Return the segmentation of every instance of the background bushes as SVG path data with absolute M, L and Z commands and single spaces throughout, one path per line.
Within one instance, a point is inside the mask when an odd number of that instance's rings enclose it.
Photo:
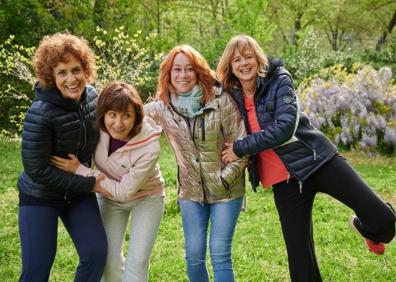
M 227 41 L 234 35 L 243 33 L 255 37 L 269 57 L 281 57 L 294 78 L 295 86 L 302 93 L 312 93 L 301 98 L 306 99 L 306 110 L 316 122 L 326 116 L 328 124 L 319 124 L 329 137 L 345 148 L 375 150 L 390 154 L 394 153 L 394 127 L 391 121 L 394 116 L 387 101 L 393 101 L 392 78 L 390 71 L 387 89 L 391 97 L 385 98 L 384 94 L 379 95 L 379 102 L 366 91 L 373 91 L 374 84 L 357 86 L 360 80 L 347 75 L 355 75 L 366 66 L 371 66 L 373 71 L 378 71 L 385 66 L 396 72 L 396 37 L 393 30 L 396 23 L 396 2 L 381 0 L 349 1 L 316 0 L 298 1 L 253 0 L 201 1 L 182 0 L 174 1 L 101 0 L 97 1 L 79 0 L 56 1 L 20 0 L 2 0 L 0 7 L 0 113 L 1 134 L 12 135 L 19 134 L 24 114 L 33 96 L 32 86 L 34 82 L 30 62 L 31 55 L 42 37 L 47 34 L 67 31 L 86 38 L 97 55 L 99 77 L 94 85 L 99 89 L 110 80 L 118 79 L 132 83 L 138 88 L 144 99 L 154 95 L 160 60 L 170 48 L 177 44 L 184 43 L 190 44 L 203 54 L 214 69 Z M 328 113 L 308 109 L 320 101 L 318 95 L 328 98 L 328 91 L 340 98 L 351 94 L 350 101 L 359 100 L 366 95 L 372 97 L 365 110 L 369 114 L 363 119 L 355 120 L 341 108 L 332 111 L 334 116 L 329 120 Z M 320 79 L 322 84 L 334 90 L 325 91 L 316 79 Z M 355 86 L 344 86 L 356 80 Z

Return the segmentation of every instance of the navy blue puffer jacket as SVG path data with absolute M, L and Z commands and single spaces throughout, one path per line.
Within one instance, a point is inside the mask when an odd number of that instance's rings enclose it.
M 270 149 L 274 149 L 292 175 L 297 178 L 300 183 L 300 189 L 303 182 L 328 161 L 337 153 L 337 149 L 322 132 L 313 127 L 307 117 L 300 111 L 299 106 L 298 99 L 294 91 L 290 74 L 283 68 L 280 61 L 271 61 L 266 77 L 259 77 L 257 80 L 256 90 L 254 100 L 256 113 L 261 129 L 259 132 L 251 133 L 247 118 L 247 114 L 245 109 L 243 96 L 240 89 L 234 89 L 230 91 L 232 96 L 237 103 L 242 114 L 249 134 L 247 137 L 237 140 L 232 147 L 237 156 L 242 157 L 247 155 L 251 156 L 248 168 L 251 182 L 253 189 L 259 185 L 259 180 L 256 169 L 256 154 L 262 151 Z
M 98 132 L 94 127 L 97 92 L 93 87 L 87 85 L 82 95 L 80 102 L 65 98 L 61 94 L 57 89 L 43 89 L 36 83 L 35 90 L 35 98 L 26 114 L 22 136 L 22 158 L 24 169 L 18 180 L 18 186 L 20 193 L 40 198 L 54 200 L 73 198 L 78 195 L 91 193 L 95 183 L 95 177 L 84 177 L 70 173 L 64 172 L 49 164 L 50 155 L 54 155 L 66 158 L 69 153 L 76 154 L 82 164 L 90 165 L 92 156 L 98 140 Z

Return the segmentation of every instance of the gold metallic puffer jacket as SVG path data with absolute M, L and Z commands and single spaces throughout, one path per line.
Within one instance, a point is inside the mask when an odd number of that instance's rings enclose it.
M 145 114 L 151 117 L 162 127 L 175 154 L 178 167 L 178 198 L 188 199 L 202 204 L 229 200 L 244 196 L 245 189 L 245 178 L 244 171 L 247 164 L 247 158 L 239 159 L 227 165 L 222 162 L 221 155 L 224 143 L 231 143 L 235 140 L 246 135 L 244 123 L 235 103 L 228 93 L 218 91 L 214 99 L 204 106 L 204 112 L 191 121 L 174 111 L 171 105 L 168 106 L 161 101 L 155 101 L 145 105 Z

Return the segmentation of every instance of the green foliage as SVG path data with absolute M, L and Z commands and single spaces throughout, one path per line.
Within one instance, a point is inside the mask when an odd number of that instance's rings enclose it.
M 303 80 L 321 73 L 323 69 L 330 68 L 336 65 L 341 65 L 350 72 L 353 72 L 353 67 L 357 62 L 361 61 L 358 55 L 349 50 L 341 51 L 332 51 L 323 53 L 323 51 L 320 47 L 316 32 L 312 26 L 299 33 L 298 45 L 288 45 L 285 50 L 284 57 L 287 68 L 292 73 L 295 80 L 295 85 L 298 85 Z
M 298 46 L 289 46 L 288 52 L 288 56 L 286 57 L 287 65 L 290 70 L 294 75 L 296 80 L 300 80 L 313 74 L 317 72 L 320 68 L 322 66 L 323 58 L 321 54 L 316 36 L 313 27 L 309 27 L 305 32 L 301 32 Z
M 98 75 L 95 85 L 98 90 L 102 89 L 108 82 L 115 80 L 121 80 L 133 84 L 139 91 L 144 101 L 150 96 L 154 95 L 157 79 L 157 75 L 159 67 L 160 59 L 163 55 L 148 47 L 154 45 L 158 35 L 154 33 L 144 36 L 140 30 L 131 36 L 125 33 L 125 28 L 122 26 L 115 29 L 114 33 L 110 35 L 104 30 L 98 27 L 97 34 L 94 38 L 94 47 L 97 55 Z M 144 41 L 145 47 L 143 46 Z
M 382 50 L 378 52 L 374 50 L 368 49 L 361 53 L 360 57 L 362 62 L 372 65 L 375 68 L 379 68 L 384 65 L 388 66 L 392 68 L 393 73 L 396 73 L 396 33 L 389 35 L 388 42 L 384 45 Z
M 396 266 L 393 262 L 396 255 L 396 245 L 395 241 L 387 245 L 385 254 L 380 257 L 370 254 L 366 248 L 362 238 L 350 230 L 347 222 L 352 213 L 347 207 L 327 196 L 318 194 L 315 201 L 313 212 L 315 247 L 321 271 L 324 281 L 377 281 L 382 282 L 393 281 L 396 274 Z M 236 281 L 252 282 L 261 281 L 289 281 L 287 256 L 272 192 L 262 189 L 254 194 L 248 186 L 247 191 L 247 210 L 240 215 L 233 244 L 233 259 Z M 160 167 L 166 183 L 166 207 L 152 255 L 149 281 L 187 281 L 184 257 L 184 243 L 180 211 L 176 201 L 176 165 L 172 150 L 163 138 L 161 145 Z M 21 162 L 19 141 L 0 139 L 0 219 L 0 281 L 17 281 L 21 270 L 20 247 L 17 218 L 18 210 L 18 194 L 16 190 L 16 181 L 22 166 Z M 396 158 L 375 157 L 368 160 L 366 155 L 347 152 L 346 156 L 369 184 L 387 201 L 395 205 L 396 193 L 395 187 L 396 177 Z M 59 282 L 72 281 L 78 258 L 71 239 L 61 222 L 58 229 L 58 242 L 56 258 L 51 274 L 50 281 Z M 214 273 L 209 266 L 211 279 Z M 126 253 L 128 240 L 124 246 Z
M 265 13 L 268 0 L 253 1 L 255 0 L 231 1 L 214 1 L 204 0 L 202 1 L 170 1 L 167 9 L 162 10 L 161 17 L 162 21 L 161 38 L 167 42 L 166 46 L 170 48 L 176 44 L 185 43 L 190 44 L 202 53 L 213 68 L 214 68 L 224 49 L 225 45 L 232 36 L 243 33 L 255 36 L 258 41 L 263 45 L 270 40 L 274 27 L 269 21 Z
M 34 52 L 35 48 L 27 48 L 14 42 L 15 37 L 11 35 L 4 43 L 0 45 L 0 77 L 3 78 L 6 83 L 0 85 L 0 107 L 3 109 L 0 113 L 0 124 L 3 125 L 9 136 L 21 131 L 22 122 L 24 118 L 24 115 L 30 103 L 32 96 L 32 87 L 35 81 L 35 79 L 32 73 L 31 57 Z
M 265 13 L 267 4 L 267 0 L 245 0 L 241 1 L 237 1 L 233 2 L 229 5 L 224 17 L 224 23 L 221 30 L 219 32 L 220 37 L 216 41 L 215 48 L 213 49 L 211 54 L 206 54 L 209 60 L 212 64 L 220 58 L 226 44 L 232 36 L 243 34 L 254 36 L 257 41 L 263 46 L 272 39 L 272 34 L 275 28 L 268 19 Z M 210 50 L 210 44 L 204 50 Z
M 35 0 L 28 0 L 24 1 L 18 0 L 2 0 L 0 10 L 3 15 L 0 19 L 0 22 L 2 27 L 0 33 L 0 40 L 6 40 L 10 34 L 17 34 L 17 43 L 29 46 L 39 41 L 43 34 L 52 33 L 56 31 L 57 23 L 56 19 L 49 13 L 43 1 Z

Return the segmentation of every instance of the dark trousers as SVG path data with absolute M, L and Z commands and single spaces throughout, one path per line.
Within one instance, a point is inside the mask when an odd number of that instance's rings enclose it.
M 313 202 L 317 192 L 323 192 L 342 202 L 353 210 L 359 219 L 358 230 L 363 236 L 377 242 L 389 243 L 395 235 L 395 215 L 391 208 L 380 199 L 340 155 L 336 155 L 333 159 L 316 172 L 303 184 L 301 194 L 297 179 L 290 179 L 289 183 L 285 181 L 275 185 L 273 190 L 276 207 L 279 215 L 288 255 L 290 276 L 293 282 L 322 281 L 315 254 L 313 238 L 312 213 Z
M 60 218 L 71 237 L 76 248 L 80 259 L 75 276 L 75 281 L 84 282 L 92 282 L 100 280 L 105 264 L 107 253 L 107 240 L 97 202 L 95 197 L 90 196 L 78 201 L 72 201 L 56 207 L 35 205 L 19 206 L 19 230 L 22 252 L 22 273 L 19 281 L 28 282 L 43 282 L 49 280 L 50 271 L 56 255 L 58 218 Z

